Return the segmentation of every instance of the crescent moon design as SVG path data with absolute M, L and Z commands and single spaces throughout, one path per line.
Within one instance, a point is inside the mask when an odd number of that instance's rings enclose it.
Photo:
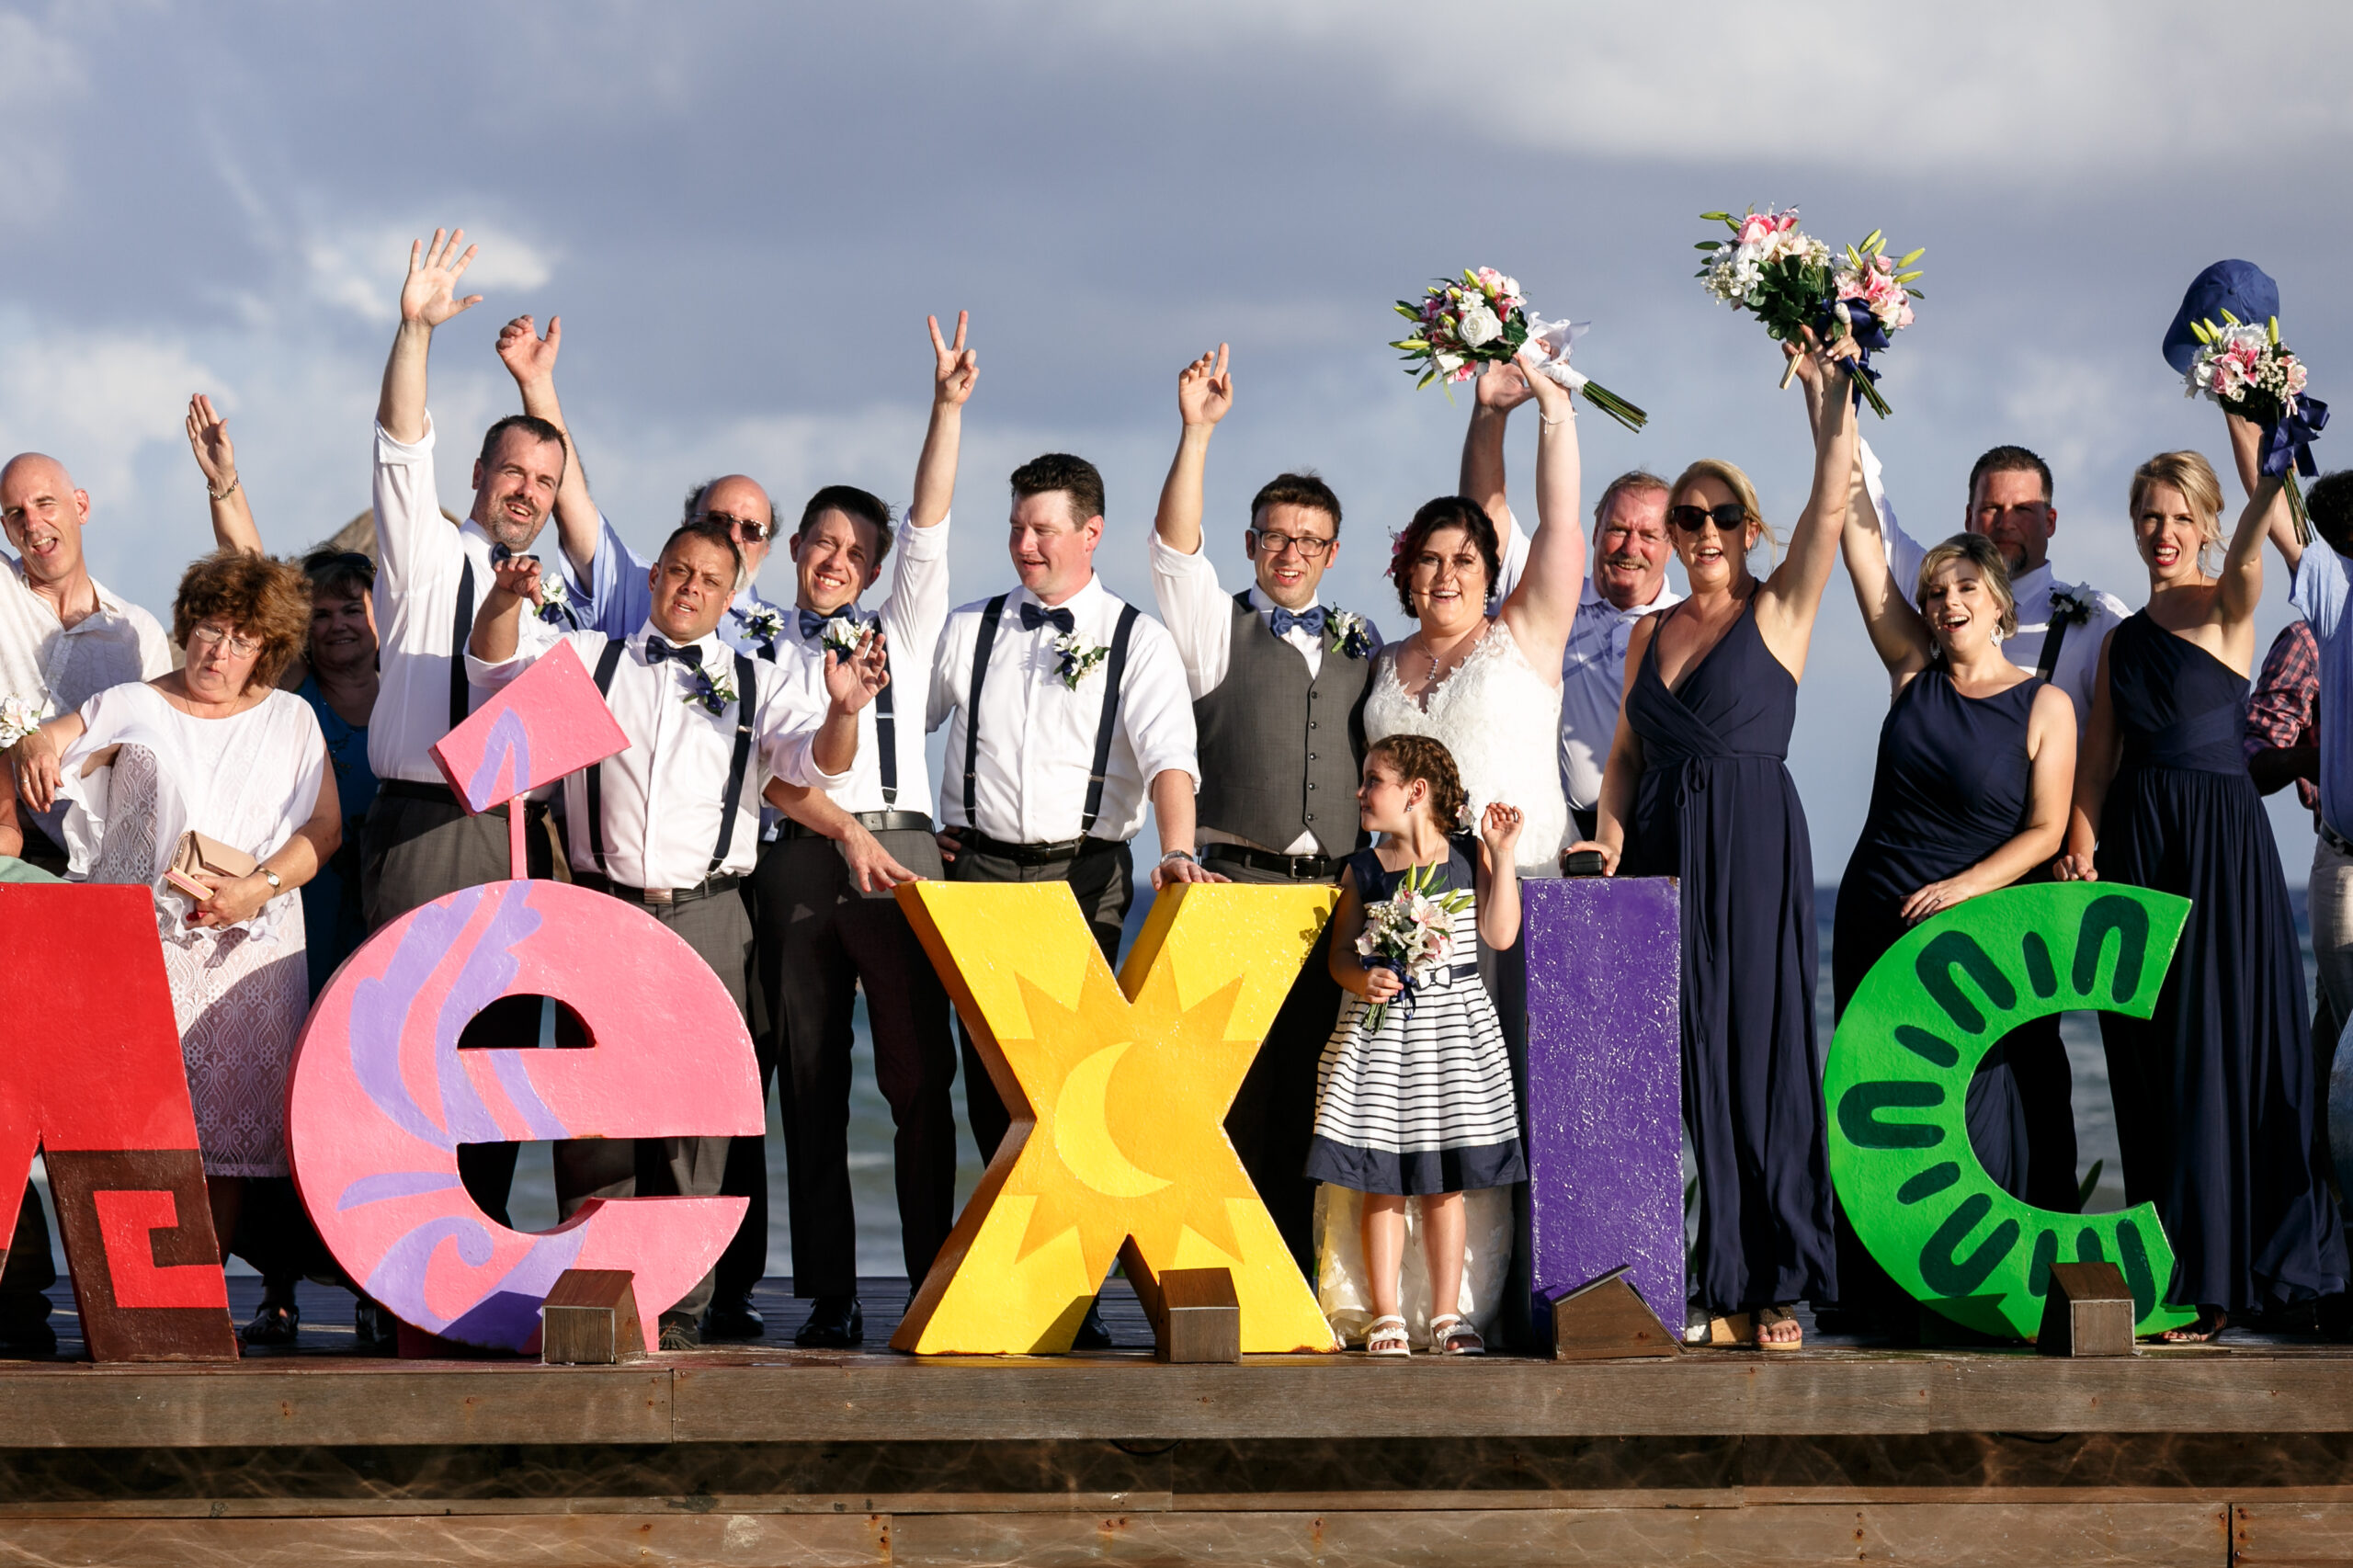
M 1106 1103 L 1110 1074 L 1131 1042 L 1122 1041 L 1097 1051 L 1081 1060 L 1066 1075 L 1054 1109 L 1053 1145 L 1063 1165 L 1084 1185 L 1110 1198 L 1138 1199 L 1168 1187 L 1171 1183 L 1136 1166 L 1119 1148 L 1108 1125 Z

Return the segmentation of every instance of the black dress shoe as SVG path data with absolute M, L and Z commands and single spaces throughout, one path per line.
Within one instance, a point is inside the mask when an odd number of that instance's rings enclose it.
M 357 1353 L 364 1355 L 391 1356 L 397 1354 L 397 1323 L 385 1308 L 368 1297 L 360 1295 L 355 1302 L 354 1324 Z
M 1113 1339 L 1100 1315 L 1098 1303 L 1090 1301 L 1086 1315 L 1074 1337 L 1074 1349 L 1095 1350 L 1112 1348 Z
M 733 1300 L 715 1299 L 706 1312 L 701 1324 L 701 1338 L 707 1342 L 736 1342 L 756 1340 L 765 1336 L 764 1318 L 752 1305 L 749 1294 Z
M 813 1299 L 810 1316 L 794 1335 L 794 1343 L 800 1347 L 848 1348 L 863 1344 L 862 1308 L 855 1295 L 822 1295 Z

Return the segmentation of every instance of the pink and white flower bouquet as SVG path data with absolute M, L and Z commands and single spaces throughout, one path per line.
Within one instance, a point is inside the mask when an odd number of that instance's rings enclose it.
M 1412 335 L 1390 344 L 1404 353 L 1410 374 L 1418 369 L 1417 388 L 1438 381 L 1451 397 L 1450 385 L 1471 378 L 1478 362 L 1512 362 L 1533 339 L 1544 353 L 1541 372 L 1574 392 L 1582 392 L 1590 403 L 1632 431 L 1642 428 L 1647 414 L 1568 367 L 1570 343 L 1578 333 L 1566 323 L 1545 323 L 1531 316 L 1517 280 L 1489 267 L 1465 268 L 1460 281 L 1441 280 L 1432 285 L 1419 301 L 1397 301 L 1394 309 L 1415 325 Z
M 1850 335 L 1858 347 L 1853 381 L 1856 396 L 1884 418 L 1891 410 L 1877 390 L 1869 355 L 1890 346 L 1888 335 L 1913 324 L 1912 300 L 1924 297 L 1909 285 L 1922 274 L 1913 266 L 1925 252 L 1916 249 L 1898 260 L 1888 257 L 1879 230 L 1840 256 L 1800 229 L 1795 207 L 1734 216 L 1722 211 L 1700 215 L 1733 230 L 1733 239 L 1699 242 L 1698 248 L 1711 255 L 1697 275 L 1713 298 L 1757 316 L 1775 341 L 1802 343 L 1807 327 L 1824 344 Z M 1786 387 L 1796 368 L 1793 358 L 1780 383 Z
M 1400 1001 L 1409 1014 L 1414 995 L 1420 985 L 1450 961 L 1453 915 L 1471 904 L 1473 895 L 1469 890 L 1448 891 L 1439 865 L 1409 868 L 1392 896 L 1367 907 L 1365 927 L 1355 945 L 1367 968 L 1386 969 L 1397 975 L 1402 986 Z M 1385 1017 L 1389 1003 L 1374 1003 L 1368 1011 L 1367 1027 L 1378 1030 Z
M 2299 465 L 2313 472 L 2308 443 L 2326 423 L 2326 406 L 2306 395 L 2307 368 L 2281 341 L 2276 316 L 2262 326 L 2243 323 L 2225 310 L 2222 324 L 2202 320 L 2189 324 L 2200 346 L 2186 374 L 2187 396 L 2202 396 L 2262 426 L 2267 439 L 2262 472 L 2282 476 L 2299 543 L 2310 543 L 2309 523 L 2297 476 Z

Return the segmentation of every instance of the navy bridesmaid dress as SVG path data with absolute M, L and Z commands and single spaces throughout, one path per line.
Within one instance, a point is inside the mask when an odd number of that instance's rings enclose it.
M 2031 768 L 2028 735 L 2031 709 L 2045 681 L 2034 677 L 1985 699 L 1970 699 L 1957 690 L 1940 662 L 1917 674 L 1896 697 L 1882 727 L 1871 801 L 1865 825 L 1838 889 L 1833 943 L 1834 1016 L 1840 1017 L 1871 966 L 1910 928 L 1900 912 L 1912 893 L 1983 861 L 2024 829 L 2031 808 Z M 2018 1089 L 1998 1044 L 1981 1067 L 1966 1096 L 1971 1142 L 1993 1181 L 2015 1196 L 2025 1197 L 2027 1173 L 2024 1113 Z
M 1645 756 L 1621 858 L 1621 874 L 1680 878 L 1684 1108 L 1699 1174 L 1698 1231 L 1690 1269 L 1693 1301 L 1715 1314 L 1836 1295 L 1836 1253 L 1814 1001 L 1817 965 L 1813 861 L 1805 814 L 1784 762 L 1795 716 L 1797 680 L 1766 646 L 1755 624 L 1753 597 L 1716 645 L 1670 690 L 1659 676 L 1654 636 L 1626 704 L 1626 719 L 1643 744 Z
M 2242 751 L 2247 679 L 2203 649 L 2157 625 L 2143 610 L 2111 633 L 2108 682 L 2121 741 L 2121 766 L 2107 794 L 2096 864 L 2101 879 L 2188 896 L 2192 907 L 2151 1020 L 2100 1014 L 2129 1202 L 2154 1201 L 2177 1264 L 2169 1301 L 2245 1312 L 2345 1290 L 2347 1261 L 2341 1225 L 2311 1146 L 2315 1085 L 2298 937 L 2274 839 Z

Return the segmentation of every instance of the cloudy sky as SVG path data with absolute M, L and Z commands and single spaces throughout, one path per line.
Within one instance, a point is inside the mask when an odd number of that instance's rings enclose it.
M 1003 475 L 1040 449 L 1081 450 L 1104 467 L 1112 504 L 1102 564 L 1114 587 L 1150 603 L 1142 545 L 1175 429 L 1174 374 L 1194 352 L 1231 340 L 1239 401 L 1211 455 L 1211 539 L 1240 581 L 1242 506 L 1278 468 L 1319 467 L 1348 509 L 1336 597 L 1398 623 L 1375 566 L 1415 505 L 1450 488 L 1465 412 L 1395 369 L 1389 301 L 1470 263 L 1512 271 L 1543 310 L 1595 321 L 1579 363 L 1654 414 L 1641 437 L 1586 420 L 1589 474 L 1722 455 L 1749 469 L 1777 522 L 1794 517 L 1809 469 L 1802 411 L 1755 324 L 1710 302 L 1691 278 L 1703 209 L 1802 201 L 1809 230 L 1927 247 L 1927 305 L 1886 363 L 1894 417 L 1870 432 L 1915 534 L 1958 527 L 1970 460 L 1995 440 L 2037 447 L 2058 469 L 2059 570 L 2142 603 L 2146 589 L 2122 519 L 2126 477 L 2153 450 L 2189 445 L 2223 457 L 2218 415 L 2183 399 L 2155 350 L 2184 284 L 2207 261 L 2241 255 L 2271 270 L 2324 396 L 2353 353 L 2341 276 L 2348 221 L 2324 201 L 2344 165 L 2353 109 L 2334 74 L 2294 64 L 2344 56 L 2353 16 L 2320 5 L 2276 8 L 2292 61 L 2220 82 L 2211 7 L 2164 4 L 1883 8 L 1495 3 L 1466 12 L 1372 0 L 1225 0 L 1156 8 L 1014 0 L 936 6 L 82 5 L 0 7 L 0 449 L 53 451 L 94 495 L 93 561 L 110 585 L 158 609 L 207 534 L 178 417 L 192 390 L 223 402 L 266 537 L 289 551 L 325 535 L 368 504 L 368 425 L 409 237 L 460 222 L 483 247 L 469 282 L 489 297 L 437 342 L 433 406 L 460 447 L 512 396 L 489 346 L 507 315 L 564 316 L 563 393 L 601 502 L 634 540 L 654 542 L 694 479 L 745 468 L 790 506 L 829 481 L 906 496 L 928 388 L 923 314 L 970 309 L 983 377 L 969 415 L 955 555 L 960 598 L 1003 585 Z M 1831 584 L 1792 754 L 1827 881 L 1860 826 L 1884 689 L 1841 576 Z M 2283 855 L 2301 881 L 2310 828 L 2279 809 Z M 2267 640 L 2288 612 L 2275 562 L 2262 626 Z M 462 510 L 463 464 L 449 461 L 443 502 Z

